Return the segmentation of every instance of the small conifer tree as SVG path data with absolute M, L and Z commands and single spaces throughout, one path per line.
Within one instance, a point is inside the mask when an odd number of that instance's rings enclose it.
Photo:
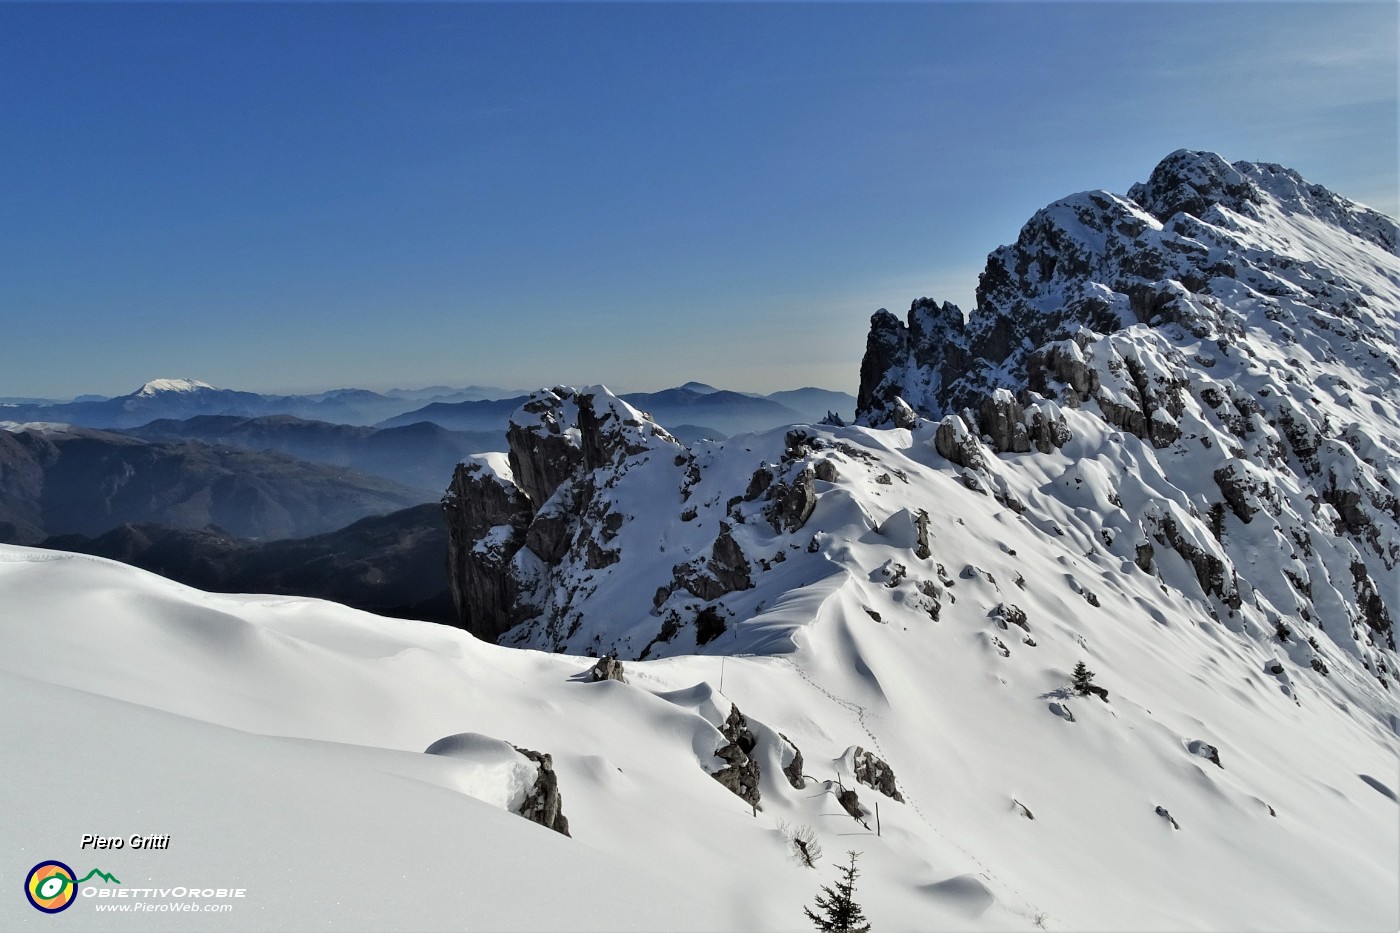
M 853 896 L 855 881 L 859 874 L 855 864 L 859 853 L 849 851 L 850 860 L 848 865 L 839 868 L 843 878 L 834 887 L 822 886 L 823 894 L 816 896 L 816 906 L 821 913 L 816 913 L 810 908 L 804 908 L 806 915 L 820 933 L 869 933 L 871 928 L 860 905 L 856 903 Z
M 1072 676 L 1072 685 L 1075 693 L 1081 696 L 1087 695 L 1091 692 L 1090 688 L 1095 674 L 1088 669 L 1085 663 L 1081 660 L 1074 669 Z

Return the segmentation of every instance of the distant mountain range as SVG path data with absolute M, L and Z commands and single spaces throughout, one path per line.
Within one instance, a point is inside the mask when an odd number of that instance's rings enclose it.
M 385 394 L 352 387 L 307 395 L 272 395 L 218 388 L 194 379 L 154 379 L 130 394 L 111 398 L 84 396 L 71 402 L 55 403 L 39 399 L 0 400 L 0 422 L 46 422 L 104 429 L 132 429 L 153 423 L 217 416 L 244 419 L 284 416 L 338 425 L 372 426 L 387 429 L 429 421 L 451 431 L 503 431 L 511 413 L 526 400 L 526 394 L 477 385 L 459 389 L 439 385 L 417 390 L 394 389 Z M 846 420 L 853 416 L 856 400 L 851 394 L 810 387 L 759 395 L 727 391 L 695 381 L 654 393 L 630 393 L 621 397 L 652 415 L 660 424 L 682 428 L 692 437 L 715 437 L 795 423 L 818 422 L 831 410 Z M 210 425 L 201 424 L 192 436 L 200 436 Z M 177 430 L 166 424 L 161 430 Z
M 105 399 L 89 399 L 57 404 L 0 404 L 0 420 L 57 422 L 96 428 L 124 428 L 140 426 L 158 419 L 183 419 L 204 415 L 251 417 L 280 414 L 333 423 L 369 425 L 399 413 L 423 397 L 412 394 L 388 395 L 352 387 L 307 395 L 269 395 L 215 387 L 192 379 L 155 379 L 128 395 Z M 475 395 L 469 390 L 447 390 L 443 397 L 455 401 Z
M 766 429 L 787 424 L 820 422 L 830 411 L 845 419 L 852 417 L 856 398 L 846 393 L 810 387 L 764 395 L 753 395 L 718 389 L 693 381 L 682 386 L 651 393 L 626 393 L 620 397 L 669 429 L 679 429 L 693 439 L 704 436 L 718 436 Z M 426 420 L 448 428 L 466 431 L 503 430 L 509 416 L 529 398 L 524 395 L 501 400 L 448 403 L 436 402 L 383 421 L 377 426 L 388 428 Z
M 262 543 L 240 539 L 217 529 L 180 529 L 152 524 L 124 524 L 96 537 L 84 535 L 55 536 L 42 542 L 44 548 L 89 554 L 118 560 L 210 592 L 248 592 L 319 597 L 384 615 L 450 623 L 456 621 L 446 576 L 447 531 L 439 504 L 430 503 L 362 519 L 340 529 L 315 536 Z
M 255 451 L 195 442 L 151 443 L 123 435 L 89 429 L 67 427 L 0 431 L 0 542 L 37 544 L 54 534 L 98 535 L 126 522 L 153 522 L 178 528 L 197 529 L 213 524 L 239 537 L 269 539 L 311 535 L 337 529 L 365 516 L 399 510 L 435 497 L 395 482 L 347 468 L 307 462 L 272 451 Z
M 440 496 L 458 462 L 471 453 L 501 449 L 504 445 L 501 433 L 452 431 L 433 423 L 419 421 L 399 427 L 383 429 L 306 420 L 290 415 L 275 415 L 252 418 L 212 414 L 183 420 L 163 419 L 121 433 L 153 442 L 199 441 L 207 444 L 278 452 L 309 461 L 353 469 L 392 480 L 423 492 L 424 501 Z
M 521 394 L 519 390 L 513 390 L 496 387 L 475 385 L 459 388 L 438 385 L 417 389 L 406 389 L 394 388 L 383 393 L 386 397 L 417 401 L 431 401 L 448 402 L 504 398 Z

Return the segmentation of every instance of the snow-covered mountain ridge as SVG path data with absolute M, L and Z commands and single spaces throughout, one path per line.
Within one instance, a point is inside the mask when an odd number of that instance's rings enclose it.
M 943 493 L 908 481 L 910 471 L 939 473 L 1021 515 L 1024 525 L 1047 521 L 1077 539 L 1076 552 L 1130 561 L 1226 624 L 1273 633 L 1298 629 L 1282 646 L 1310 665 L 1321 636 L 1387 685 L 1393 662 L 1400 510 L 1393 490 L 1400 479 L 1400 352 L 1397 348 L 1400 262 L 1390 251 L 1395 223 L 1307 183 L 1279 166 L 1228 165 L 1216 155 L 1180 152 L 1168 157 L 1132 195 L 1160 212 L 1194 206 L 1207 220 L 1176 210 L 1165 225 L 1131 200 L 1094 192 L 1066 199 L 1035 215 L 1016 244 L 993 252 L 983 277 L 982 302 L 965 325 L 959 310 L 916 301 L 906 326 L 877 311 L 863 368 L 861 418 L 868 424 L 898 423 L 910 436 L 816 428 L 685 447 L 602 387 L 539 392 L 512 420 L 508 469 L 493 457 L 459 469 L 449 500 L 459 595 L 465 622 L 482 635 L 549 649 L 671 653 L 695 642 L 666 644 L 703 611 L 741 621 L 791 587 L 794 570 L 775 566 L 823 536 L 850 538 L 852 529 L 810 518 L 820 499 L 854 500 L 866 523 L 880 524 L 894 505 L 938 525 Z M 1028 335 L 996 359 L 985 354 L 1008 333 Z M 871 477 L 901 480 L 887 489 L 864 487 Z M 589 623 L 594 596 L 607 620 Z M 824 568 L 831 561 L 803 555 L 797 562 Z M 1176 278 L 1147 281 L 1170 267 Z
M 1277 165 L 1227 162 L 1213 154 L 1181 151 L 1170 156 L 1125 198 L 1094 191 L 1064 199 L 1036 214 L 1016 242 L 991 254 L 971 315 L 921 299 L 903 324 L 883 310 L 874 316 L 862 372 L 859 416 L 866 424 L 912 423 L 913 414 L 939 420 L 944 455 L 981 471 L 1020 468 L 1020 457 L 988 458 L 982 453 L 1020 453 L 1057 446 L 1064 409 L 1077 409 L 1145 442 L 1128 464 L 1104 452 L 1094 457 L 1113 488 L 1150 487 L 1140 506 L 1109 510 L 1102 534 L 1111 550 L 1125 534 L 1134 547 L 1171 547 L 1193 563 L 1201 590 L 1235 610 L 1248 603 L 1271 626 L 1318 625 L 1383 682 L 1393 673 L 1394 660 L 1371 650 L 1376 644 L 1395 649 L 1391 609 L 1400 595 L 1400 503 L 1400 265 L 1396 222 L 1328 191 Z
M 1397 580 L 1400 264 L 1392 253 L 1396 224 L 1271 166 L 1229 165 L 1212 154 L 1174 153 L 1128 198 L 1091 191 L 1040 211 L 1014 244 L 992 253 L 974 314 L 920 300 L 905 323 L 877 313 L 861 378 L 862 425 L 817 425 L 684 446 L 603 387 L 541 390 L 512 418 L 508 456 L 482 456 L 460 467 L 445 501 L 453 537 L 454 586 L 466 626 L 505 645 L 629 658 L 754 654 L 796 665 L 811 682 L 855 711 L 901 782 L 925 781 L 908 798 L 976 809 L 986 802 L 974 776 L 1044 793 L 1088 779 L 1055 728 L 1107 716 L 1103 740 L 1120 751 L 1091 767 L 1094 785 L 1127 808 L 1149 786 L 1208 817 L 1222 835 L 1183 864 L 1163 852 L 1140 853 L 1114 806 L 1093 812 L 1065 803 L 1093 834 L 1035 849 L 1047 861 L 1080 844 L 1103 855 L 1093 870 L 1152 914 L 1159 896 L 1202 896 L 1213 883 L 1195 872 L 1205 864 L 1326 927 L 1336 918 L 1296 900 L 1297 871 L 1254 876 L 1266 851 L 1301 838 L 1254 836 L 1256 815 L 1273 821 L 1272 777 L 1241 785 L 1213 770 L 1153 764 L 1168 748 L 1270 756 L 1274 774 L 1314 775 L 1317 728 L 1352 734 L 1358 743 L 1331 762 L 1393 788 L 1400 727 L 1393 625 Z M 1393 808 L 1382 827 L 1356 828 L 1366 864 L 1397 868 Z M 1066 691 L 1070 670 L 1083 659 L 1113 694 L 1108 707 Z M 987 825 L 968 831 L 988 865 L 1009 869 L 1021 858 Z M 803 712 L 743 705 L 745 714 L 783 731 Z M 1393 914 L 1396 888 L 1389 879 L 1360 897 Z M 1024 862 L 1013 884 L 1037 889 L 1055 872 Z M 1141 877 L 1164 870 L 1182 882 L 1152 892 Z M 979 764 L 953 778 L 946 757 Z M 1358 765 L 1378 753 L 1385 779 Z M 1230 926 L 1218 912 L 1200 925 Z

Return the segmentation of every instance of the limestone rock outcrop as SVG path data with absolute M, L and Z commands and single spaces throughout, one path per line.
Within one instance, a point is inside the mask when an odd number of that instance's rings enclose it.
M 757 744 L 757 738 L 737 706 L 733 706 L 720 730 L 726 740 L 726 744 L 717 749 L 714 754 L 726 762 L 725 766 L 711 774 L 718 782 L 755 809 L 759 807 L 761 796 L 759 784 L 760 770 L 758 762 L 752 755 Z

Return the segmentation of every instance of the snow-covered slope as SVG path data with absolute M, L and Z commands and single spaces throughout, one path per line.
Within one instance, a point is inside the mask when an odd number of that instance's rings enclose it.
M 1396 922 L 1395 720 L 1381 720 L 1373 681 L 1313 678 L 1290 666 L 1282 679 L 1258 670 L 1267 652 L 1201 619 L 1125 615 L 1127 600 L 1078 567 L 1102 593 L 1103 614 L 1081 611 L 1067 584 L 1040 597 L 982 573 L 952 581 L 939 622 L 909 608 L 918 586 L 852 579 L 819 581 L 770 612 L 796 628 L 800 650 L 770 657 L 685 657 L 626 664 L 626 681 L 590 682 L 591 660 L 490 646 L 449 628 L 372 617 L 319 601 L 207 595 L 107 561 L 8 547 L 0 550 L 5 836 L 4 872 L 16 878 L 42 858 L 89 861 L 132 886 L 227 883 L 248 889 L 231 914 L 207 919 L 151 915 L 145 928 L 303 929 L 328 923 L 359 929 L 792 929 L 841 851 L 861 851 L 860 899 L 880 929 L 1174 928 L 1390 929 Z M 551 754 L 572 840 L 504 812 L 521 788 L 520 768 L 501 760 L 502 742 Z M 758 811 L 716 779 L 737 705 L 757 764 Z M 172 833 L 170 852 L 74 853 L 82 832 Z M 813 872 L 792 860 L 783 826 L 811 827 L 828 855 Z M 901 803 L 857 781 L 857 757 L 869 750 L 892 769 Z M 1066 695 L 1067 667 L 1088 658 L 1111 702 Z M 1026 610 L 1029 634 L 984 615 L 1002 585 Z M 966 558 L 994 567 L 999 530 L 991 523 L 969 536 Z M 51 922 L 18 900 L 0 904 L 0 924 L 10 929 Z M 81 901 L 70 915 L 80 927 L 127 927 Z M 867 830 L 837 803 L 838 782 L 857 791 Z M 898 530 L 852 546 L 893 551 Z M 33 800 L 61 802 L 36 815 Z M 489 739 L 440 741 L 467 732 Z
M 747 436 L 686 451 L 599 389 L 540 393 L 532 430 L 517 425 L 511 464 L 485 458 L 461 472 L 448 508 L 477 510 L 473 581 L 486 593 L 476 611 L 507 605 L 503 643 L 630 657 L 730 654 L 725 690 L 749 717 L 793 739 L 814 777 L 833 778 L 831 760 L 855 744 L 875 751 L 895 772 L 907 804 L 883 801 L 882 815 L 913 827 L 902 855 L 980 879 L 990 902 L 1019 916 L 984 920 L 991 927 L 1020 923 L 1042 912 L 1066 926 L 1105 928 L 1385 927 L 1396 922 L 1397 826 L 1394 793 L 1400 710 L 1385 684 L 1362 668 L 1350 631 L 1291 618 L 1288 643 L 1252 602 L 1234 610 L 1202 593 L 1193 565 L 1175 549 L 1163 546 L 1143 570 L 1133 537 L 1104 541 L 1151 507 L 1174 516 L 1185 504 L 1154 499 L 1148 446 L 1080 410 L 1063 413 L 1073 439 L 1016 470 L 985 449 L 981 469 L 960 471 L 936 451 L 936 424 L 907 429 L 825 428 Z M 1096 672 L 1111 701 L 1073 696 L 1067 689 L 1071 669 L 1082 659 Z M 1136 463 L 1150 482 L 1114 486 L 1109 470 Z M 487 485 L 496 491 L 500 511 L 481 510 Z M 1365 645 L 1366 656 L 1394 660 L 1385 646 Z M 892 925 L 934 929 L 910 914 Z M 1207 532 L 1194 546 L 1219 549 Z M 1204 758 L 1217 748 L 1222 768 Z

